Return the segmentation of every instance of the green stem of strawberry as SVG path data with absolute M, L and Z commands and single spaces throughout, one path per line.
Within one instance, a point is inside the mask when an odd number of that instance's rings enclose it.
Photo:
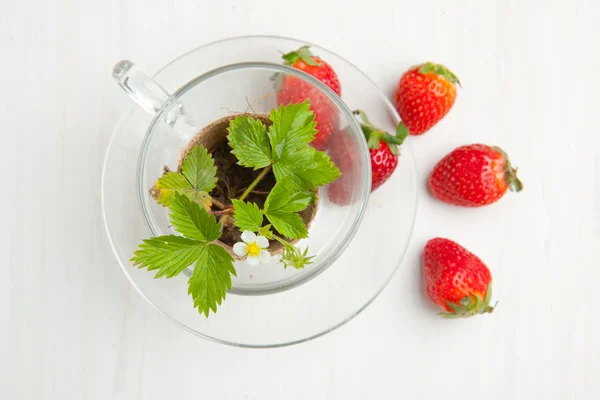
M 522 182 L 518 179 L 517 175 L 517 169 L 515 168 L 516 169 L 511 169 L 510 173 L 507 172 L 506 178 L 509 186 L 509 189 L 514 192 L 519 192 L 523 190 L 523 186 Z
M 271 166 L 269 165 L 261 171 L 261 172 L 256 178 L 249 186 L 240 197 L 238 200 L 244 200 L 256 186 L 268 173 L 271 169 Z
M 359 116 L 361 120 L 362 118 L 363 123 L 368 125 L 371 126 L 373 126 L 372 125 L 368 118 L 366 114 L 363 110 L 358 109 L 353 111 L 353 114 Z
M 461 299 L 460 304 L 456 304 L 447 302 L 448 307 L 453 311 L 439 313 L 440 316 L 447 318 L 456 318 L 472 316 L 477 314 L 492 313 L 494 310 L 497 303 L 493 306 L 488 305 L 490 304 L 492 293 L 491 281 L 487 288 L 486 294 L 484 299 L 477 295 L 468 295 Z
M 508 185 L 510 190 L 515 192 L 519 192 L 523 190 L 523 186 L 522 182 L 518 179 L 517 174 L 518 168 L 513 168 L 509 158 L 506 152 L 499 147 L 495 146 L 491 147 L 496 151 L 501 154 L 505 161 L 505 179 Z
M 381 141 L 386 142 L 394 155 L 398 155 L 399 153 L 397 145 L 401 145 L 408 135 L 409 133 L 407 129 L 402 122 L 397 127 L 395 136 L 388 133 L 376 127 L 372 124 L 363 110 L 358 109 L 353 111 L 353 114 L 359 117 L 359 123 L 361 119 L 362 121 L 360 125 L 367 142 L 369 149 L 377 149 L 379 146 Z
M 293 244 L 287 241 L 283 238 L 279 236 L 274 234 L 273 237 L 273 238 L 279 242 L 287 248 L 289 247 L 293 247 Z
M 403 122 L 401 121 L 398 125 L 396 129 L 396 137 L 398 137 L 402 142 L 408 137 L 410 132 Z
M 313 55 L 311 51 L 309 46 L 301 46 L 298 50 L 287 53 L 282 55 L 282 57 L 287 65 L 291 65 L 295 64 L 298 60 L 302 60 L 307 64 L 311 66 L 318 66 L 321 64 L 313 59 Z
M 451 83 L 458 84 L 461 88 L 462 86 L 458 78 L 455 74 L 442 64 L 438 64 L 430 62 L 425 63 L 419 66 L 418 72 L 422 74 L 434 73 L 438 75 L 442 76 Z

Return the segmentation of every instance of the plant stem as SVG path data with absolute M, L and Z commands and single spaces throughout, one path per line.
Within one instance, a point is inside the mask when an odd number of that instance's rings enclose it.
M 273 234 L 273 238 L 285 246 L 287 245 L 292 246 L 293 246 L 292 244 L 281 237 L 277 235 Z
M 216 216 L 229 215 L 233 214 L 234 212 L 233 208 L 227 208 L 227 209 L 216 211 L 209 211 L 208 213 Z
M 366 114 L 363 110 L 357 109 L 358 110 L 354 110 L 353 113 L 354 115 L 358 115 L 363 121 L 365 124 L 370 125 L 372 125 L 371 124 Z
M 221 202 L 213 198 L 212 197 L 211 202 L 215 205 L 220 209 L 223 210 L 227 208 L 227 206 Z
M 219 220 L 219 223 L 223 225 L 221 226 L 225 226 L 230 217 L 228 214 L 224 214 L 226 215 L 222 215 Z
M 263 170 L 249 186 L 240 197 L 238 200 L 244 200 L 250 193 L 259 182 L 269 173 L 271 169 L 270 165 L 263 169 Z

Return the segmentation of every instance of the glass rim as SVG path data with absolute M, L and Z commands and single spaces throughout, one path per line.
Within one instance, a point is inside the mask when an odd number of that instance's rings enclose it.
M 234 71 L 249 69 L 268 69 L 276 73 L 283 73 L 295 76 L 308 82 L 324 93 L 334 103 L 336 107 L 354 126 L 356 132 L 362 132 L 360 125 L 347 105 L 331 88 L 309 74 L 286 65 L 267 62 L 242 62 L 230 64 L 211 70 L 192 79 L 173 92 L 157 112 L 148 126 L 142 142 L 138 159 L 136 175 L 136 183 L 139 203 L 141 207 L 144 220 L 153 237 L 159 236 L 162 234 L 151 211 L 150 202 L 146 191 L 143 187 L 143 179 L 147 154 L 151 142 L 155 132 L 154 128 L 163 118 L 172 105 L 190 90 L 199 84 L 219 75 Z M 369 196 L 371 192 L 371 167 L 369 151 L 366 141 L 359 141 L 363 163 L 367 168 L 363 177 L 362 191 L 358 203 L 358 209 L 349 228 L 343 235 L 342 241 L 336 246 L 335 251 L 319 263 L 318 267 L 299 279 L 290 282 L 286 284 L 260 290 L 232 289 L 228 290 L 228 294 L 248 296 L 264 296 L 284 292 L 298 287 L 310 281 L 322 273 L 337 260 L 342 253 L 348 246 L 355 235 L 365 214 Z M 187 269 L 182 272 L 188 277 L 192 274 Z M 176 59 L 184 58 L 188 53 Z

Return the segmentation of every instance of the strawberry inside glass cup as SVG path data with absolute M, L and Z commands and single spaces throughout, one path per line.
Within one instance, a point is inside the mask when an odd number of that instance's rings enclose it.
M 332 135 L 339 131 L 340 121 L 340 116 L 335 103 L 321 90 L 310 83 L 302 79 L 295 76 L 287 75 L 281 79 L 281 84 L 276 93 L 277 105 L 285 105 L 292 104 L 309 99 L 311 104 L 311 110 L 315 115 L 317 134 L 311 144 L 318 150 L 325 150 L 328 146 L 329 141 Z

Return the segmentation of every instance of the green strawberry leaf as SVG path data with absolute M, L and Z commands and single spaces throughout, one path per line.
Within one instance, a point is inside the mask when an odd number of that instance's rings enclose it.
M 304 238 L 308 236 L 308 231 L 302 219 L 299 214 L 282 211 L 271 211 L 265 214 L 265 215 L 269 221 L 277 231 L 286 237 L 292 239 Z
M 267 135 L 266 127 L 261 121 L 251 117 L 245 116 L 239 116 L 232 120 L 228 128 L 229 135 L 228 136 L 229 144 L 233 149 L 232 153 L 236 156 L 239 165 L 256 169 L 264 168 L 271 164 L 271 149 L 269 143 L 269 138 Z
M 203 205 L 207 210 L 211 205 L 211 196 L 205 191 L 197 190 L 183 175 L 175 172 L 170 171 L 162 175 L 157 181 L 155 185 L 150 192 L 153 197 L 161 206 L 169 207 L 175 195 L 179 194 L 187 196 L 191 200 Z
M 294 185 L 288 180 L 281 180 L 275 185 L 269 194 L 265 202 L 264 209 L 265 214 L 271 211 L 298 212 L 304 210 L 315 200 L 315 194 Z
M 306 100 L 304 103 L 292 104 L 285 106 L 280 104 L 279 108 L 271 110 L 270 117 L 272 123 L 268 133 L 271 146 L 273 150 L 273 157 L 277 160 L 291 154 L 297 150 L 303 148 L 314 139 L 317 132 L 316 127 L 316 121 L 314 121 L 314 114 L 310 109 L 310 103 Z
M 209 244 L 202 247 L 202 250 L 199 255 L 192 275 L 188 281 L 188 294 L 191 294 L 194 304 L 198 311 L 208 317 L 209 311 L 217 312 L 217 305 L 221 305 L 226 296 L 226 291 L 232 287 L 231 275 L 236 276 L 236 272 L 233 266 L 234 258 L 222 247 L 215 244 Z
M 171 213 L 170 217 L 173 227 L 184 236 L 169 235 L 145 239 L 135 252 L 131 262 L 136 266 L 158 271 L 155 277 L 174 277 L 190 266 L 195 263 L 194 270 L 188 282 L 188 291 L 191 295 L 198 310 L 208 316 L 210 310 L 215 311 L 225 297 L 227 290 L 231 288 L 231 274 L 235 276 L 236 272 L 233 265 L 233 257 L 221 246 L 210 242 L 218 239 L 221 234 L 221 225 L 216 223 L 214 216 L 209 214 L 201 206 L 184 195 L 175 193 L 172 199 L 170 209 Z
M 288 179 L 297 186 L 309 190 L 313 190 L 328 183 L 332 182 L 341 175 L 340 171 L 325 153 L 317 151 L 313 148 L 307 147 L 286 156 L 273 165 L 273 172 L 277 180 L 280 181 Z
M 176 193 L 173 199 L 170 208 L 171 212 L 170 217 L 171 223 L 175 230 L 184 236 L 200 241 L 211 242 L 217 240 L 221 235 L 221 224 L 217 223 L 214 216 L 209 214 L 206 210 L 202 208 L 196 203 L 192 201 L 187 197 Z
M 211 198 L 209 193 L 216 185 L 217 180 L 216 175 L 216 168 L 212 157 L 203 146 L 195 146 L 189 152 L 182 164 L 182 173 L 167 171 L 159 178 L 150 192 L 153 198 L 162 206 L 169 207 L 175 195 L 179 194 L 187 196 L 191 200 L 201 204 L 206 208 L 210 208 L 211 204 Z
M 182 164 L 182 174 L 196 191 L 210 193 L 215 187 L 218 180 L 216 176 L 217 169 L 214 164 L 214 160 L 205 147 L 199 145 L 193 147 L 189 152 Z
M 301 217 L 296 213 L 304 209 L 316 199 L 314 194 L 294 184 L 289 180 L 286 179 L 278 182 L 271 191 L 265 202 L 263 213 L 279 233 L 289 238 L 302 238 L 307 236 L 308 232 Z
M 130 261 L 136 266 L 140 268 L 146 268 L 150 271 L 157 270 L 156 278 L 165 277 L 170 278 L 176 276 L 196 261 L 205 246 L 205 242 L 201 242 L 196 240 L 175 235 L 167 235 L 145 239 L 138 247 Z
M 234 199 L 232 202 L 234 206 L 234 212 L 235 224 L 242 232 L 245 231 L 257 232 L 261 227 L 263 220 L 263 216 L 258 206 L 254 203 Z
M 186 194 L 193 193 L 193 188 L 192 186 L 183 175 L 175 172 L 167 172 L 159 178 L 151 192 L 153 196 L 159 204 L 166 207 L 170 206 L 174 194 L 179 193 Z

